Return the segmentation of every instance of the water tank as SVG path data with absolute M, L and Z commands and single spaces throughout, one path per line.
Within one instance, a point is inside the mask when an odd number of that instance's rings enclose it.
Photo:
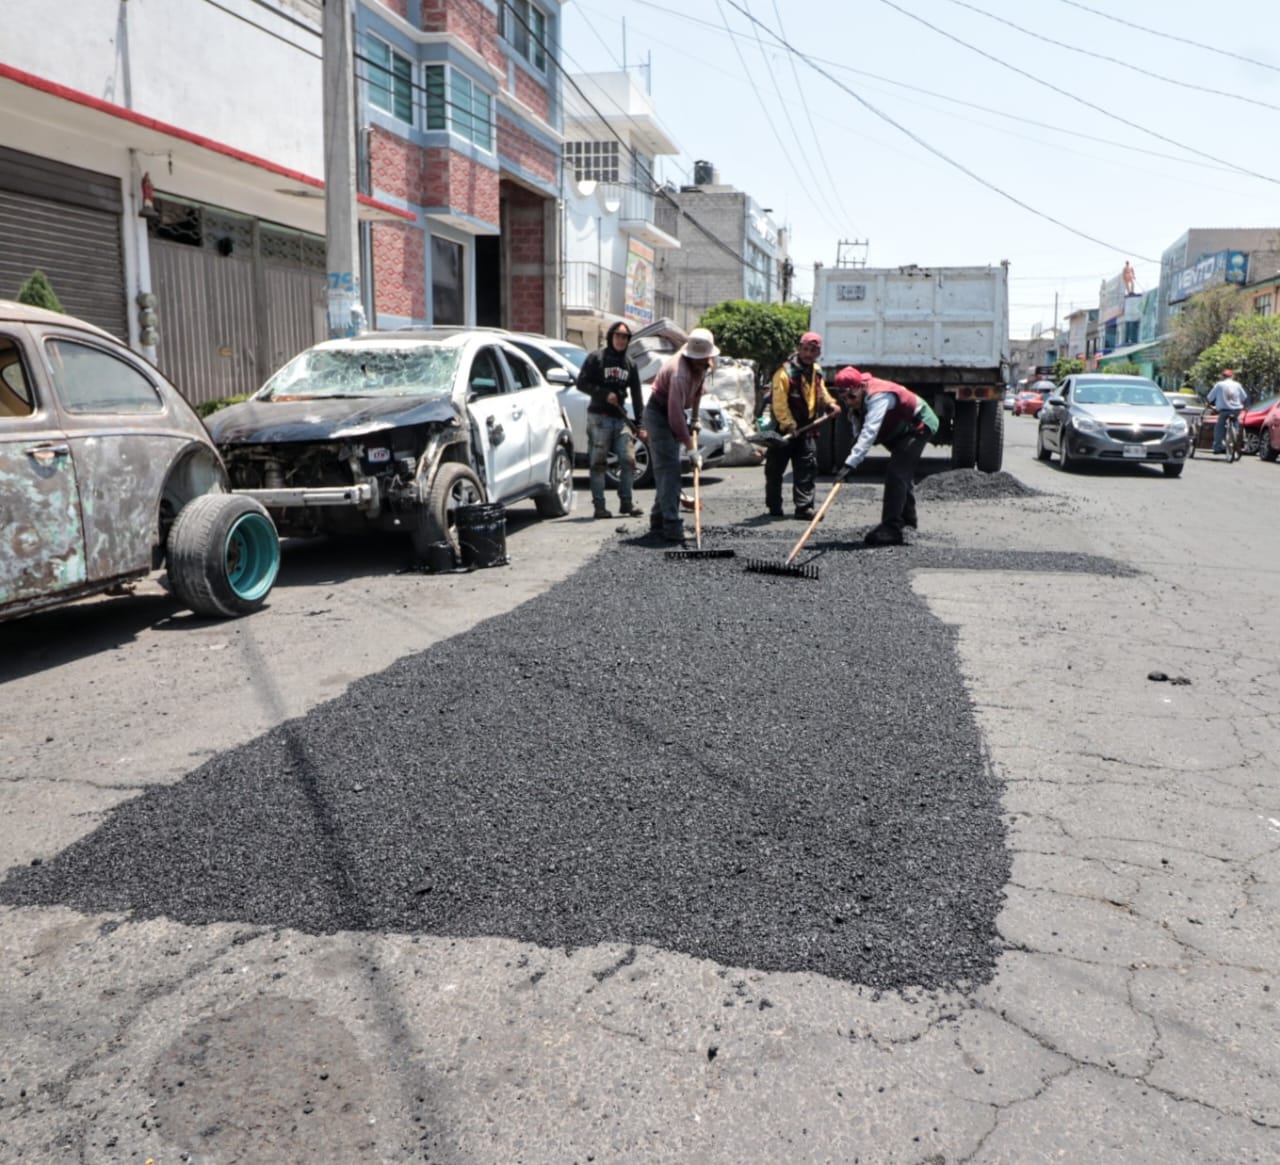
M 714 168 L 711 162 L 703 160 L 696 160 L 694 164 L 693 176 L 695 185 L 701 186 L 714 185 Z

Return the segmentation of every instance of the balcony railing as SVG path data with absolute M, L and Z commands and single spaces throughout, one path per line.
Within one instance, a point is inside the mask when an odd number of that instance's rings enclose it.
M 578 261 L 569 261 L 564 264 L 565 296 L 565 309 L 591 309 L 621 316 L 624 308 L 625 276 L 593 263 Z
M 646 234 L 643 229 L 637 231 L 637 225 L 641 224 L 656 228 L 665 235 L 677 237 L 677 210 L 665 199 L 660 199 L 648 191 L 630 185 L 609 183 L 600 185 L 599 194 L 604 206 L 610 208 L 617 206 L 617 213 L 620 221 L 635 233 Z M 661 245 L 661 239 L 650 240 Z

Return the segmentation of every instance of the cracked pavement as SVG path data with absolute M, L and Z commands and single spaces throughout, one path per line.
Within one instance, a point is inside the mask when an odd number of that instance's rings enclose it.
M 1279 481 L 1275 465 L 1193 463 L 1178 482 L 1147 472 L 1067 475 L 1032 459 L 1032 423 L 1010 420 L 1006 467 L 1042 495 L 969 504 L 921 501 L 922 535 L 910 584 L 954 634 L 959 665 L 1001 797 L 1012 869 L 996 924 L 1001 949 L 990 981 L 960 989 L 878 990 L 805 972 L 762 972 L 630 943 L 559 949 L 509 939 L 341 932 L 327 935 L 225 922 L 197 926 L 48 907 L 1 907 L 0 1019 L 7 1037 L 0 1077 L 0 1157 L 6 1160 L 154 1161 L 721 1162 L 1280 1162 L 1280 923 L 1280 813 L 1275 598 L 1280 551 L 1256 538 Z M 111 602 L 111 631 L 86 606 L 5 627 L 7 720 L 0 732 L 0 860 L 5 867 L 51 859 L 144 787 L 177 783 L 195 764 L 345 691 L 349 682 L 519 603 L 571 572 L 612 530 L 579 517 L 557 525 L 512 521 L 513 567 L 439 580 L 397 577 L 392 559 L 330 577 L 331 561 L 306 550 L 304 582 L 279 589 L 267 613 L 235 624 L 187 625 L 158 591 Z M 951 569 L 934 549 L 994 556 L 1074 553 L 1111 558 L 1130 572 Z M 735 469 L 706 490 L 709 514 L 745 515 L 760 501 L 760 471 Z M 859 482 L 848 509 L 872 525 L 879 493 Z M 1224 629 L 1209 614 L 1224 586 L 1240 614 Z M 1178 686 L 1146 679 L 1153 669 L 1192 680 Z

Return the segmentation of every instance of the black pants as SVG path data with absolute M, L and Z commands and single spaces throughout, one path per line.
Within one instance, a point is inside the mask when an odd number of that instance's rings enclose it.
M 817 467 L 816 438 L 810 434 L 794 438 L 783 445 L 769 446 L 765 460 L 766 507 L 771 510 L 782 510 L 782 490 L 784 474 L 789 464 L 792 469 L 792 496 L 796 510 L 813 507 L 815 498 L 815 482 Z
M 883 499 L 881 526 L 901 534 L 905 525 L 915 525 L 917 516 L 914 489 L 914 480 L 919 461 L 929 440 L 929 433 L 918 435 L 907 435 L 895 441 L 890 448 L 890 455 L 886 475 Z

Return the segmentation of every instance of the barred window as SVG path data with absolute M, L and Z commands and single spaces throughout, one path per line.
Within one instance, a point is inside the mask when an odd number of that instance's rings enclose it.
M 493 149 L 492 97 L 461 72 L 443 65 L 430 65 L 425 67 L 426 115 L 426 129 L 431 130 L 448 130 L 473 142 L 485 150 Z
M 601 142 L 566 142 L 564 147 L 566 164 L 573 170 L 574 181 L 594 180 L 600 182 L 619 182 L 619 143 L 615 141 Z
M 368 100 L 372 106 L 406 122 L 413 124 L 413 66 L 408 58 L 396 52 L 386 43 L 367 33 L 365 40 L 365 54 L 368 59 L 367 72 Z

